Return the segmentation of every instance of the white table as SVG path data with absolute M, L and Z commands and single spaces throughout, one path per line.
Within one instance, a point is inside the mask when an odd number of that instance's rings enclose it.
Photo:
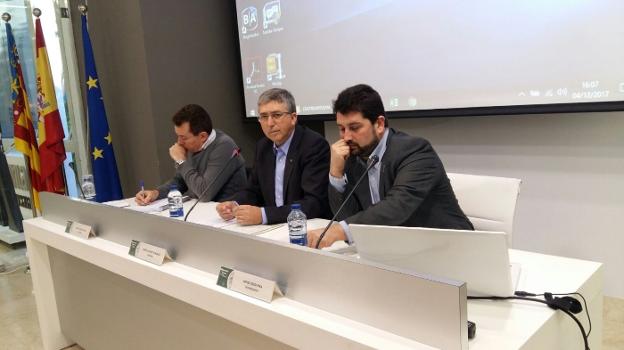
M 258 340 L 257 347 L 273 348 L 268 338 L 298 348 L 403 348 L 426 349 L 430 347 L 385 331 L 284 298 L 277 299 L 270 305 L 215 286 L 216 276 L 175 262 L 159 266 L 152 265 L 128 256 L 127 247 L 99 238 L 84 240 L 65 234 L 62 226 L 39 218 L 27 221 L 26 229 L 39 317 L 45 349 L 59 349 L 72 343 L 61 331 L 54 296 L 47 292 L 54 288 L 54 278 L 49 264 L 48 247 L 54 248 L 84 261 L 223 318 L 262 335 Z M 548 308 L 544 305 L 525 301 L 468 301 L 468 319 L 477 323 L 477 337 L 469 342 L 470 349 L 582 349 L 583 343 L 575 323 L 564 314 Z M 550 292 L 580 292 L 586 296 L 592 320 L 591 349 L 600 349 L 602 329 L 602 264 L 515 250 L 510 250 L 510 261 L 520 264 L 522 270 L 517 289 L 535 293 Z M 214 203 L 199 203 L 188 221 L 203 224 L 213 224 L 230 230 L 284 242 L 288 242 L 288 231 L 286 225 L 270 227 L 245 227 L 219 222 Z M 310 220 L 308 229 L 324 227 L 327 220 Z M 257 336 L 237 328 L 241 338 Z M 588 328 L 584 314 L 577 315 Z M 185 203 L 186 211 L 193 203 Z M 156 214 L 167 216 L 167 212 Z

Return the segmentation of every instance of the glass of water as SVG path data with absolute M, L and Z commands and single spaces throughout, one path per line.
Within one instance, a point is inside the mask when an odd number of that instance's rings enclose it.
M 96 191 L 94 183 L 93 175 L 89 174 L 87 174 L 82 176 L 82 184 L 81 186 L 84 199 L 92 201 L 94 201 L 96 196 Z

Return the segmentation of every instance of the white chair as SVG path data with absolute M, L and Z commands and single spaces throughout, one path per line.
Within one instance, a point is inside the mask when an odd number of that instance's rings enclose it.
M 511 247 L 513 225 L 517 200 L 521 183 L 521 179 L 452 173 L 447 173 L 453 189 L 462 210 L 468 217 L 476 230 L 485 231 L 501 231 L 506 233 L 509 247 Z

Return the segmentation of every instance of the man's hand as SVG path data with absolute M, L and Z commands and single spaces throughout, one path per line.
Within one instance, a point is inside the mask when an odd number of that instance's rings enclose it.
M 180 145 L 176 143 L 169 148 L 169 154 L 173 161 L 181 161 L 186 160 L 186 149 Z
M 158 198 L 159 194 L 158 190 L 142 190 L 137 193 L 135 197 L 135 202 L 139 205 L 143 206 L 149 204 Z
M 334 177 L 338 178 L 342 178 L 344 174 L 344 169 L 346 160 L 350 154 L 350 148 L 344 139 L 340 139 L 332 145 L 331 149 L 330 174 Z
M 322 240 L 318 248 L 323 248 L 331 246 L 334 242 L 339 241 L 343 241 L 347 239 L 344 231 L 342 227 L 339 223 L 334 223 L 329 228 Z M 308 231 L 307 235 L 308 247 L 315 248 L 318 240 L 323 230 L 324 229 L 317 229 Z
M 222 202 L 217 205 L 216 209 L 220 217 L 225 220 L 230 220 L 234 218 L 234 209 L 238 206 L 235 202 L 231 201 L 225 201 L 227 202 Z
M 259 207 L 248 205 L 240 205 L 234 209 L 234 215 L 236 219 L 238 224 L 243 225 L 255 225 L 262 224 L 262 215 L 261 208 Z

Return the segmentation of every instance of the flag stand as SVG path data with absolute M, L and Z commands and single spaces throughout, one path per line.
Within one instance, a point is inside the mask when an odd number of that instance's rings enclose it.
M 40 213 L 38 212 L 36 207 L 32 183 L 31 175 L 30 160 L 28 156 L 24 155 L 25 165 L 25 167 L 28 173 L 29 189 L 30 198 L 31 202 L 31 208 L 33 216 L 33 218 L 39 216 Z

